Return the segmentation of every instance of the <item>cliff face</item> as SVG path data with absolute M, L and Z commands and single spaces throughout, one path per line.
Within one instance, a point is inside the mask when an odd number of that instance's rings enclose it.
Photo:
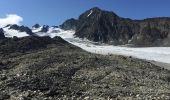
M 2 28 L 0 28 L 0 39 L 4 39 L 5 37 L 4 33 Z
M 71 29 L 75 30 L 77 26 L 77 20 L 73 18 L 66 20 L 63 24 L 59 26 L 61 28 L 65 30 L 70 30 Z
M 75 28 L 76 32 L 74 36 L 82 38 L 86 38 L 92 41 L 106 43 L 116 45 L 121 45 L 130 44 L 133 46 L 170 46 L 170 35 L 169 37 L 170 29 L 170 18 L 165 17 L 159 18 L 153 18 L 141 20 L 135 20 L 124 18 L 119 17 L 119 16 L 112 12 L 102 10 L 96 7 L 89 10 L 84 13 L 75 21 L 73 25 L 77 27 Z M 67 24 L 64 25 L 67 26 Z

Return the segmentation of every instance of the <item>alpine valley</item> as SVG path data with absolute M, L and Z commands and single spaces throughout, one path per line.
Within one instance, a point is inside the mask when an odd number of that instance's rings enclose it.
M 107 100 L 113 99 L 120 100 L 153 100 L 170 100 L 170 21 L 170 17 L 166 17 L 150 18 L 142 20 L 133 20 L 128 18 L 124 18 L 119 16 L 113 12 L 103 10 L 97 7 L 93 7 L 82 14 L 76 19 L 72 18 L 65 21 L 62 25 L 56 26 L 52 26 L 35 24 L 31 27 L 13 24 L 10 24 L 0 29 L 0 100 L 94 100 L 92 99 Z

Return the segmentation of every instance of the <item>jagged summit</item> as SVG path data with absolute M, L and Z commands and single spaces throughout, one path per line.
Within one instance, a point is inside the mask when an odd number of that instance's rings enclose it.
M 106 14 L 109 14 L 113 16 L 113 17 L 117 17 L 117 16 L 114 12 L 108 11 L 103 10 L 97 7 L 93 7 L 95 8 L 92 8 L 86 11 L 82 14 L 79 16 L 79 20 L 80 19 L 88 17 L 86 18 L 90 18 L 94 19 L 92 18 L 96 19 L 94 18 L 99 18 L 103 16 L 103 15 L 106 16 Z
M 63 24 L 59 26 L 61 28 L 65 30 L 72 30 L 70 29 L 76 30 L 77 24 L 77 20 L 73 18 L 66 20 Z
M 14 24 L 10 24 L 4 27 L 3 28 L 5 37 L 15 37 L 13 36 L 19 37 L 23 37 L 33 35 L 35 35 L 29 27 L 21 25 Z
M 42 27 L 38 24 L 36 24 L 31 27 L 33 28 L 38 28 Z
M 48 32 L 50 27 L 51 26 L 46 25 L 42 25 L 42 26 L 38 24 L 36 24 L 32 26 L 32 30 L 34 33 L 41 32 Z

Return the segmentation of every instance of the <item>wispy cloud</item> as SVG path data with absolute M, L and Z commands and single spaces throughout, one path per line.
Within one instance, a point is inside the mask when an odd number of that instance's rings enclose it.
M 15 24 L 20 25 L 23 20 L 23 18 L 22 17 L 15 14 L 8 14 L 8 16 L 7 14 L 5 18 L 0 18 L 0 28 L 1 28 L 9 24 Z

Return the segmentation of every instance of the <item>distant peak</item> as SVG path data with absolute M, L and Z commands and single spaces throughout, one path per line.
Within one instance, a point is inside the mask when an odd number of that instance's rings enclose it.
M 33 28 L 37 28 L 42 27 L 38 24 L 36 24 L 31 27 Z
M 98 7 L 94 7 L 89 10 L 97 11 L 101 11 L 102 10 Z

